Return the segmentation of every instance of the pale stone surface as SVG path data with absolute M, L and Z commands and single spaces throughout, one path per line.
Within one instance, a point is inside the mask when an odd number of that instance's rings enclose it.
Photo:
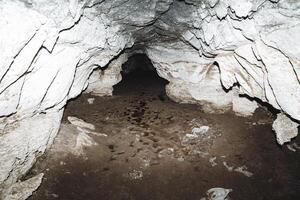
M 258 50 L 265 65 L 267 73 L 267 79 L 272 88 L 272 92 L 275 97 L 276 101 L 284 112 L 288 113 L 292 117 L 296 119 L 300 119 L 300 83 L 298 77 L 297 77 L 288 57 L 287 57 L 279 51 L 273 48 L 268 47 L 261 42 L 258 42 L 256 46 Z
M 60 127 L 60 129 L 52 145 L 50 150 L 49 151 L 49 155 L 52 159 L 52 157 L 59 159 L 63 158 L 65 156 L 73 151 L 76 145 L 77 135 L 78 137 L 78 132 L 77 127 L 71 124 L 66 124 L 62 123 Z
M 272 126 L 274 131 L 276 132 L 276 136 L 277 142 L 281 145 L 287 142 L 290 142 L 292 138 L 296 137 L 298 133 L 298 128 L 299 124 L 295 122 L 294 122 L 284 114 L 283 113 L 279 113 L 281 114 L 278 114 L 276 120 L 274 121 Z
M 234 107 L 234 111 L 243 115 L 251 115 L 257 107 L 255 102 L 251 102 L 247 99 L 243 97 L 242 100 L 239 100 L 238 93 L 234 91 L 226 92 L 221 85 L 219 71 L 218 67 L 214 65 L 210 59 L 203 56 L 199 58 L 199 54 L 193 49 L 182 43 L 176 43 L 169 47 L 169 43 L 163 46 L 152 46 L 147 48 L 147 54 L 152 61 L 159 75 L 170 82 L 166 88 L 167 93 L 169 97 L 178 102 L 189 103 L 197 103 L 201 105 L 204 111 L 209 112 L 226 112 Z
M 1 158 L 0 167 L 0 190 L 7 188 L 11 184 L 17 181 L 18 178 L 24 174 L 31 168 L 35 161 L 37 157 L 41 155 L 45 152 L 46 148 L 51 145 L 59 129 L 61 117 L 62 117 L 63 110 L 57 112 L 51 112 L 44 114 L 37 114 L 31 117 L 27 118 L 11 123 L 7 123 L 0 135 L 0 160 Z
M 218 188 L 213 188 L 209 189 L 206 193 L 207 194 L 207 198 L 201 198 L 201 200 L 227 200 L 231 199 L 229 197 L 229 193 L 233 191 L 232 189 L 228 189 L 217 187 Z
M 8 189 L 7 194 L 4 198 L 3 200 L 25 200 L 32 195 L 33 192 L 38 189 L 42 181 L 44 174 L 42 173 L 31 178 L 21 182 L 18 182 L 14 184 Z
M 89 83 L 88 87 L 86 91 L 87 92 L 97 96 L 108 96 L 112 95 L 113 90 L 113 86 L 120 82 L 122 79 L 121 73 L 122 69 L 122 64 L 126 62 L 128 58 L 127 54 L 121 54 L 121 55 L 110 63 L 107 68 L 103 71 L 100 69 L 95 70 L 91 75 L 88 81 Z
M 0 151 L 0 188 L 6 188 L 15 182 L 29 170 L 36 160 L 51 144 L 59 128 L 63 108 L 69 98 L 73 98 L 80 94 L 87 86 L 89 76 L 96 67 L 104 67 L 109 61 L 120 53 L 127 45 L 132 46 L 131 34 L 123 34 L 119 25 L 112 25 L 113 21 L 107 19 L 107 16 L 97 17 L 97 10 L 93 7 L 88 8 L 84 7 L 87 1 L 61 1 L 55 0 L 50 2 L 45 0 L 19 1 L 0 1 L 0 9 L 2 16 L 0 20 L 0 48 L 2 52 L 0 56 L 0 114 L 1 118 Z
M 299 115 L 300 102 L 299 93 L 300 88 L 299 77 L 299 41 L 299 11 L 300 5 L 298 1 L 263 1 L 261 0 L 229 1 L 222 0 L 217 2 L 202 2 L 192 1 L 195 7 L 189 10 L 188 6 L 181 2 L 177 2 L 176 8 L 166 13 L 161 19 L 163 21 L 158 24 L 159 28 L 168 27 L 175 27 L 168 30 L 171 32 L 177 31 L 181 33 L 182 39 L 189 43 L 193 48 L 198 50 L 200 55 L 212 63 L 217 62 L 220 72 L 220 78 L 223 86 L 230 91 L 238 89 L 238 93 L 255 99 L 257 98 L 271 105 L 275 108 L 284 112 L 293 119 L 300 120 Z M 239 114 L 244 115 L 248 115 L 252 113 L 256 106 L 254 101 L 253 103 L 237 98 L 233 98 L 233 110 L 242 109 Z M 194 100 L 189 93 L 187 85 L 176 85 L 172 82 L 172 90 L 178 93 L 173 92 L 172 99 L 177 94 L 183 102 L 187 99 L 191 102 Z M 189 26 L 188 30 L 181 29 L 178 25 L 185 26 Z M 164 66 L 169 62 L 173 61 L 165 61 Z M 173 21 L 167 19 L 172 17 Z M 184 13 L 179 11 L 184 9 Z M 162 46 L 159 42 L 157 46 Z M 179 57 L 183 54 L 178 53 Z M 192 19 L 187 16 L 193 16 Z M 186 91 L 181 92 L 182 89 Z
M 299 76 L 299 57 L 298 42 L 297 38 L 299 34 L 299 3 L 294 1 L 281 1 L 277 4 L 269 1 L 229 1 L 207 2 L 209 6 L 204 2 L 195 5 L 199 9 L 187 9 L 183 3 L 178 3 L 177 10 L 182 9 L 188 10 L 185 12 L 169 12 L 161 19 L 171 26 L 172 22 L 168 21 L 168 17 L 173 17 L 175 22 L 183 26 L 191 23 L 187 16 L 193 16 L 192 21 L 193 27 L 183 31 L 181 29 L 183 39 L 195 48 L 199 50 L 199 54 L 211 63 L 217 61 L 220 71 L 222 84 L 226 89 L 238 88 L 240 94 L 245 94 L 251 97 L 258 98 L 270 104 L 275 108 L 283 111 L 295 119 L 299 120 Z M 180 20 L 183 16 L 187 18 L 186 20 Z M 174 28 L 179 31 L 179 27 Z
M 237 95 L 237 96 L 234 97 L 232 102 L 233 104 L 232 110 L 238 115 L 241 116 L 251 116 L 255 111 L 258 107 L 258 105 L 256 101 L 252 100 L 252 101 L 247 99 L 246 97 L 242 98 Z
M 93 146 L 98 144 L 88 135 L 84 132 L 79 132 L 78 137 L 77 135 L 76 143 L 75 147 L 72 152 L 73 153 L 76 155 L 80 155 L 84 154 L 84 147 L 89 146 Z
M 88 98 L 87 101 L 89 104 L 93 104 L 95 100 L 95 98 Z
M 134 46 L 134 51 L 146 52 L 160 76 L 170 81 L 166 89 L 168 95 L 176 101 L 187 103 L 199 103 L 207 112 L 232 110 L 240 115 L 251 115 L 257 107 L 256 103 L 240 95 L 260 100 L 287 114 L 291 119 L 300 120 L 300 5 L 299 1 L 283 0 L 279 1 L 275 0 L 210 0 L 204 1 L 188 0 L 184 1 L 162 0 L 148 0 L 147 3 L 137 0 L 128 1 L 116 0 L 107 1 L 91 0 L 52 0 L 16 0 L 14 1 L 0 1 L 0 131 L 0 186 L 5 189 L 18 180 L 33 164 L 37 156 L 41 155 L 52 142 L 58 130 L 63 108 L 69 99 L 75 98 L 84 90 L 99 95 L 111 95 L 113 85 L 121 81 L 120 68 L 127 58 L 123 50 Z M 285 135 L 277 132 L 281 144 L 297 134 Z M 285 123 L 280 123 L 278 118 L 276 128 L 285 127 Z M 108 67 L 103 71 L 98 67 Z
M 91 136 L 93 135 L 106 137 L 108 135 L 106 135 L 91 131 L 89 128 L 86 128 L 81 126 L 70 124 L 61 124 L 61 127 L 57 136 L 54 141 L 53 145 L 49 151 L 49 156 L 54 159 L 58 160 L 68 155 L 68 154 L 72 154 L 78 156 L 85 156 L 85 153 L 84 148 L 88 146 L 93 146 L 98 144 Z
M 70 116 L 69 115 L 68 120 L 69 122 L 74 125 L 82 128 L 86 128 L 91 130 L 95 130 L 95 126 L 93 124 L 85 122 L 84 120 L 74 117 Z
M 209 129 L 209 126 L 203 126 L 199 127 L 194 127 L 192 130 L 192 134 L 195 134 L 201 136 L 201 135 L 205 135 Z

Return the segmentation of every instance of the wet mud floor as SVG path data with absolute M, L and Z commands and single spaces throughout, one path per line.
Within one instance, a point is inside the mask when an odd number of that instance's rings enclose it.
M 198 105 L 177 104 L 168 99 L 164 92 L 165 81 L 154 75 L 142 76 L 142 74 L 128 77 L 115 87 L 114 97 L 96 97 L 93 104 L 88 104 L 88 99 L 94 96 L 84 94 L 68 104 L 64 115 L 63 124 L 68 125 L 67 116 L 75 116 L 95 125 L 98 133 L 107 134 L 107 136 L 89 135 L 96 141 L 97 145 L 85 147 L 83 155 L 52 153 L 53 149 L 39 160 L 29 176 L 43 172 L 45 176 L 40 187 L 29 200 L 48 200 L 52 199 L 71 200 L 178 200 L 199 200 L 204 197 L 207 190 L 213 187 L 220 187 L 233 189 L 229 196 L 235 200 L 263 200 L 268 199 L 277 200 L 300 199 L 300 151 L 293 152 L 284 147 L 277 146 L 271 127 L 272 116 L 269 112 L 261 108 L 257 110 L 254 116 L 246 118 L 236 116 L 232 113 L 220 114 L 211 114 L 203 113 Z M 193 128 L 208 126 L 209 130 L 197 138 L 188 138 L 185 134 L 191 134 Z

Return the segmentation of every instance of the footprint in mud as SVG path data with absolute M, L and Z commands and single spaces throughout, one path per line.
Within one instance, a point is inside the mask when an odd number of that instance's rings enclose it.
M 147 102 L 139 100 L 141 101 L 136 102 L 137 105 L 135 105 L 131 108 L 127 108 L 127 110 L 126 114 L 130 116 L 127 117 L 127 121 L 131 122 L 132 124 L 137 125 L 145 126 L 146 124 L 142 122 L 144 118 L 146 110 L 149 109 L 146 105 L 146 103 Z
M 115 148 L 113 144 L 109 144 L 111 145 L 108 145 L 108 147 L 112 153 L 115 152 Z
M 104 167 L 102 170 L 103 172 L 108 171 L 111 169 L 107 167 Z

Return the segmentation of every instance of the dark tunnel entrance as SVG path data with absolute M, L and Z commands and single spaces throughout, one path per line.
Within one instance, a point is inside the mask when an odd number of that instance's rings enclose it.
M 149 104 L 154 103 L 157 101 L 163 102 L 167 100 L 170 101 L 165 92 L 165 86 L 169 82 L 162 78 L 158 75 L 156 70 L 152 64 L 150 59 L 144 54 L 136 54 L 129 57 L 128 61 L 123 64 L 121 74 L 123 79 L 118 84 L 113 87 L 113 95 L 118 97 L 124 97 L 122 101 L 126 99 L 131 100 L 130 106 L 134 107 L 133 109 L 129 109 L 123 114 L 127 116 L 127 121 L 134 125 L 142 127 L 149 127 L 148 119 L 149 115 L 154 114 L 149 109 Z M 159 117 L 155 118 L 159 120 Z
M 127 62 L 122 65 L 122 73 L 121 71 L 122 78 L 121 82 L 114 86 L 114 90 L 113 95 L 122 95 L 136 93 L 144 94 L 146 93 L 153 92 L 158 93 L 159 96 L 165 96 L 165 87 L 168 81 L 162 78 L 158 75 L 156 70 L 147 55 L 143 54 L 136 54 L 129 57 Z

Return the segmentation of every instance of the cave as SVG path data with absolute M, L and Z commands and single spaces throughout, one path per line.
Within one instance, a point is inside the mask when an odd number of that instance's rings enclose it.
M 159 96 L 163 99 L 165 95 L 165 86 L 167 85 L 168 81 L 162 78 L 158 75 L 156 70 L 152 64 L 150 59 L 144 54 L 136 54 L 130 57 L 129 57 L 128 61 L 123 64 L 121 74 L 123 79 L 119 83 L 113 86 L 113 95 L 131 94 L 133 92 L 139 93 L 139 95 L 142 95 L 149 90 L 153 91 L 157 91 L 158 94 L 151 94 L 154 96 Z
M 110 0 L 54 0 L 50 2 L 45 0 L 16 0 L 12 1 L 0 1 L 0 159 L 0 200 L 101 199 L 181 199 L 221 200 L 232 199 L 300 199 L 300 140 L 298 136 L 300 127 L 300 2 L 289 0 L 149 0 Z

